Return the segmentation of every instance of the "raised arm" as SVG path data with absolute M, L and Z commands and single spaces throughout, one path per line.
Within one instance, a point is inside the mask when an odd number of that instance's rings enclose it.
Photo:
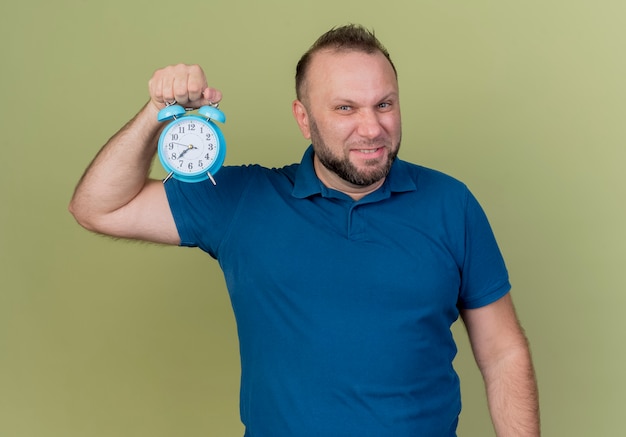
M 468 332 L 475 358 L 485 381 L 490 413 L 498 437 L 540 437 L 538 394 L 534 372 L 527 340 L 519 324 L 510 295 L 508 294 L 495 302 L 482 308 L 462 311 L 462 316 Z
M 83 175 L 76 188 L 69 206 L 70 211 L 78 222 L 88 230 L 116 237 L 128 238 L 170 244 L 179 244 L 179 238 L 161 181 L 151 180 L 147 177 L 156 151 L 157 139 L 162 126 L 157 120 L 158 111 L 164 107 L 166 102 L 175 101 L 184 106 L 194 108 L 221 101 L 221 92 L 208 86 L 204 72 L 199 66 L 178 64 L 156 71 L 149 82 L 150 100 L 139 113 L 109 140 L 96 156 Z

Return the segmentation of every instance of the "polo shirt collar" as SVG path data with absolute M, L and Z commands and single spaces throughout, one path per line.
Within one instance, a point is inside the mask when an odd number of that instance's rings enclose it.
M 306 151 L 297 170 L 292 195 L 297 198 L 305 198 L 316 195 L 320 195 L 324 197 L 337 197 L 328 194 L 334 191 L 324 186 L 315 173 L 313 162 L 313 147 L 309 146 Z M 392 165 L 390 172 L 382 186 L 379 189 L 362 199 L 379 200 L 390 197 L 391 193 L 414 191 L 417 189 L 416 181 L 411 176 L 407 167 L 407 163 L 397 158 Z

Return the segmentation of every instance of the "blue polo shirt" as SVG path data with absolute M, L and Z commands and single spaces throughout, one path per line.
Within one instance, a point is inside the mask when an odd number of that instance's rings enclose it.
M 384 184 L 378 190 L 358 201 L 324 186 L 314 173 L 312 148 L 308 149 L 300 163 L 273 170 L 259 166 L 227 166 L 216 175 L 217 186 L 207 183 L 185 184 L 171 179 L 165 187 L 183 246 L 198 246 L 221 263 L 237 322 L 241 356 L 241 416 L 248 437 L 351 437 L 454 436 L 461 407 L 459 381 L 451 363 L 457 351 L 450 329 L 461 308 L 476 308 L 494 302 L 510 290 L 506 268 L 484 212 L 463 183 L 436 171 L 396 159 Z

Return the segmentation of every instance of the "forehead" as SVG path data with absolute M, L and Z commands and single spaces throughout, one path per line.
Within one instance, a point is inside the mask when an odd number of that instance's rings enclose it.
M 311 97 L 321 93 L 346 94 L 362 93 L 368 91 L 372 93 L 386 93 L 397 92 L 397 79 L 392 66 L 385 56 L 379 51 L 370 54 L 361 51 L 331 50 L 323 50 L 316 53 L 312 56 L 306 80 L 307 94 Z

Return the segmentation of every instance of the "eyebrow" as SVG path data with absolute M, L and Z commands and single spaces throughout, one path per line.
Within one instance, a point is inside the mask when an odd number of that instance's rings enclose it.
M 331 99 L 334 105 L 343 104 L 352 106 L 359 103 L 351 98 L 336 97 L 338 98 Z M 376 101 L 379 103 L 392 99 L 399 100 L 399 93 L 394 91 L 389 93 Z

